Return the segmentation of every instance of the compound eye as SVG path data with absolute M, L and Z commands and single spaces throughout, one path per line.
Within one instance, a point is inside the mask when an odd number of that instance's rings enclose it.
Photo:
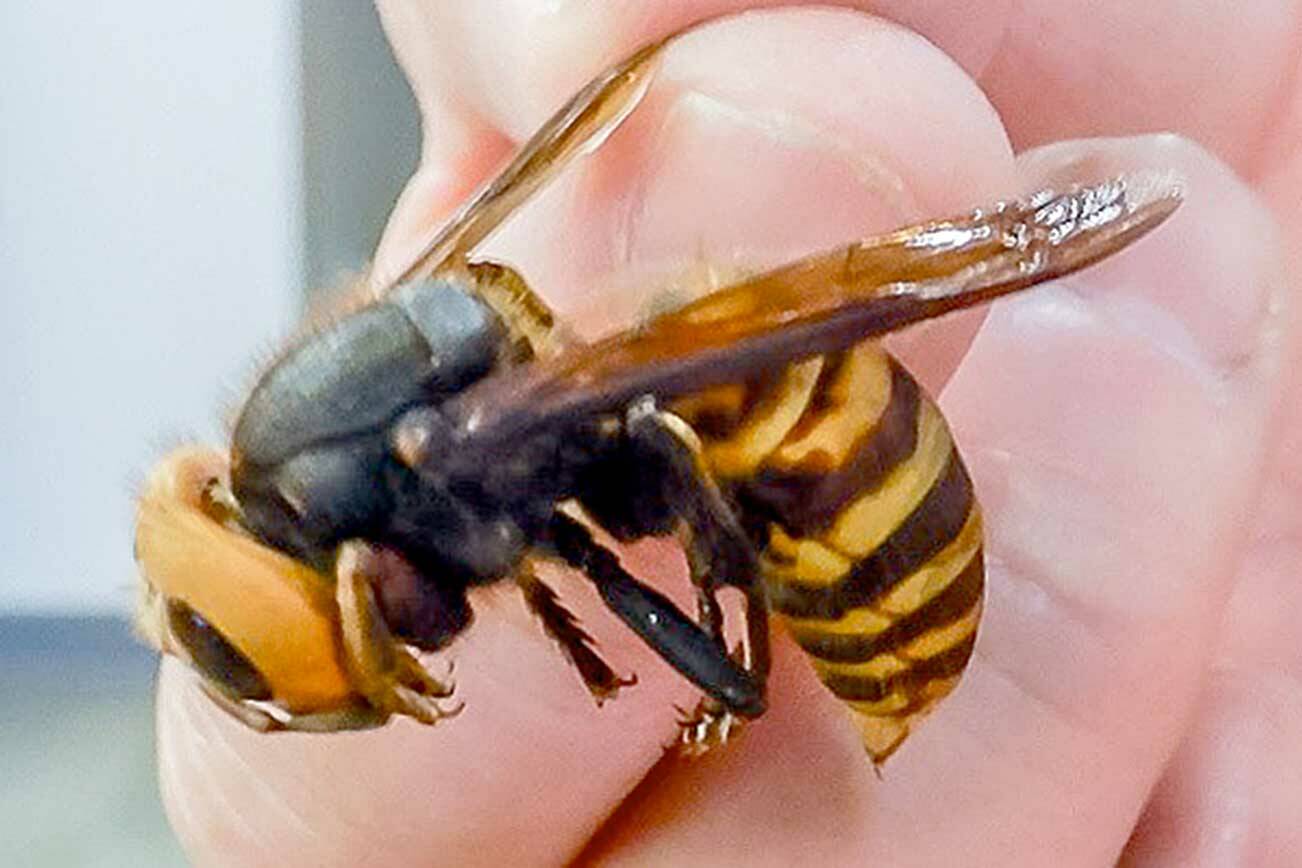
M 173 639 L 185 648 L 195 669 L 206 679 L 225 694 L 239 699 L 256 700 L 269 700 L 273 696 L 265 679 L 249 659 L 231 644 L 212 624 L 183 602 L 168 600 L 167 607 L 169 628 Z

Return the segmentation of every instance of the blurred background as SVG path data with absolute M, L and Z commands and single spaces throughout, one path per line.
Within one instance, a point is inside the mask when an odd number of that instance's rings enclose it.
M 135 493 L 153 462 L 174 445 L 194 439 L 222 443 L 224 426 L 258 367 L 296 320 L 309 287 L 328 286 L 362 269 L 419 151 L 416 107 L 390 55 L 371 4 L 362 0 L 285 0 L 225 3 L 54 4 L 21 0 L 0 4 L 0 408 L 0 769 L 0 865 L 184 865 L 161 811 L 155 779 L 151 695 L 155 661 L 131 636 L 128 617 L 135 593 L 130 533 Z

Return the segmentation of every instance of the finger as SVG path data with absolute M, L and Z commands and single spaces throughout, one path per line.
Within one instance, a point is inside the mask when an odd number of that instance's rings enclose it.
M 1189 714 L 1244 532 L 1243 521 L 1264 461 L 1264 434 L 1278 386 L 1280 309 L 1285 295 L 1277 236 L 1271 220 L 1224 167 L 1186 144 L 1158 139 L 1113 146 L 1120 162 L 1176 167 L 1189 178 L 1186 210 L 1141 249 L 1067 283 L 1075 292 L 1033 294 L 998 310 L 949 394 L 960 441 L 975 447 L 974 474 L 989 511 L 992 560 L 1003 581 L 992 580 L 989 628 L 971 690 L 950 711 L 996 708 L 996 696 L 1006 699 L 999 719 L 973 720 L 961 729 L 1005 748 L 986 753 L 966 792 L 980 793 L 993 810 L 1023 808 L 1008 830 L 1030 860 L 1056 851 L 1076 854 L 1081 865 L 1113 860 Z M 1050 149 L 1026 157 L 1026 169 L 1039 175 L 1071 160 L 1069 152 Z M 981 377 L 1002 377 L 1005 388 L 992 388 Z
M 599 69 L 644 43 L 697 22 L 745 9 L 776 5 L 752 0 L 678 0 L 648 4 L 590 4 L 554 6 L 523 0 L 494 0 L 473 4 L 435 4 L 420 0 L 380 0 L 378 5 L 400 63 L 413 85 L 423 116 L 424 144 L 421 164 L 394 210 L 375 256 L 371 284 L 382 287 L 417 255 L 419 243 L 475 185 L 486 179 L 505 158 L 511 141 L 522 142 L 550 112 Z M 944 50 L 970 70 L 980 69 L 996 49 L 1012 2 L 983 2 L 980 15 L 966 16 L 964 27 L 942 27 L 952 10 L 894 0 L 878 4 L 865 1 L 845 6 L 872 9 L 941 39 Z M 748 56 L 747 65 L 764 61 Z
M 683 37 L 657 74 L 657 85 L 640 109 L 609 141 L 599 157 L 557 184 L 485 246 L 484 254 L 516 263 L 565 318 L 590 337 L 672 305 L 737 276 L 929 216 L 956 212 L 1006 195 L 1012 182 L 1007 146 L 998 122 L 970 81 L 931 46 L 906 31 L 852 12 L 825 10 L 756 13 L 724 20 Z M 954 318 L 931 329 L 925 353 L 913 353 L 924 383 L 940 384 L 967 341 L 976 318 Z M 803 51 L 809 67 L 793 74 L 791 52 Z M 956 127 L 965 138 L 960 148 L 953 138 Z M 904 86 L 929 77 L 929 84 Z
M 711 841 L 725 841 L 738 862 L 810 858 L 889 864 L 1105 864 L 1116 858 L 1189 714 L 1210 648 L 1210 638 L 1262 459 L 1262 436 L 1280 363 L 1275 335 L 1282 283 L 1271 222 L 1223 167 L 1185 142 L 1149 138 L 1129 143 L 1083 143 L 1029 155 L 1022 164 L 1031 185 L 1059 174 L 1148 165 L 1176 167 L 1189 178 L 1189 204 L 1165 229 L 1110 264 L 997 306 L 945 394 L 945 404 L 983 499 L 989 527 L 990 591 L 975 663 L 957 692 L 886 767 L 884 784 L 860 804 L 841 799 L 854 745 L 830 756 L 805 756 L 807 739 L 826 752 L 834 741 L 807 706 L 776 708 L 726 762 L 728 776 L 667 775 L 616 816 L 621 829 L 603 833 L 601 854 L 614 862 L 653 864 L 664 853 L 702 854 Z M 1100 149 L 1113 157 L 1077 163 L 1072 154 Z M 785 807 L 773 810 L 764 788 L 781 788 Z
M 1062 851 L 1077 854 L 1081 865 L 1112 861 L 1190 713 L 1207 662 L 1231 572 L 1246 540 L 1243 516 L 1253 501 L 1265 457 L 1267 425 L 1279 389 L 1281 313 L 1286 294 L 1277 232 L 1268 215 L 1224 166 L 1186 143 L 1158 138 L 1111 145 L 1117 163 L 1171 166 L 1188 176 L 1188 205 L 1166 232 L 1155 235 L 1143 248 L 1067 283 L 1075 292 L 1031 294 L 996 313 L 950 395 L 959 434 L 977 449 L 973 471 L 991 514 L 991 557 L 1006 579 L 992 583 L 990 630 L 976 684 L 1012 700 L 997 739 L 1009 752 L 986 760 L 1013 769 L 1001 782 L 994 766 L 972 770 L 984 783 L 975 787 L 997 811 L 998 798 L 1035 809 L 1020 814 L 1013 830 L 1031 859 Z M 1027 172 L 1042 176 L 1072 162 L 1071 151 L 1050 148 L 1022 159 Z M 982 388 L 998 371 L 1005 388 Z M 1031 640 L 1039 640 L 1040 655 L 1026 653 Z M 975 689 L 968 700 L 989 708 Z
M 435 4 L 418 0 L 385 0 L 382 6 L 415 9 L 424 22 L 423 40 L 439 46 L 439 69 L 446 69 L 453 90 L 496 126 L 518 141 L 533 131 L 549 112 L 599 69 L 644 43 L 691 25 L 745 11 L 781 6 L 826 5 L 815 0 L 796 2 L 773 0 L 660 0 L 654 3 L 542 4 L 529 0 L 490 0 L 474 4 Z M 960 16 L 951 5 L 944 8 L 898 0 L 853 0 L 835 5 L 867 12 L 899 23 L 927 36 L 971 74 L 983 68 L 1003 38 L 1014 4 L 1006 0 L 982 3 L 974 14 Z
M 394 277 L 406 271 L 428 231 L 445 218 L 513 150 L 510 142 L 479 115 L 474 104 L 458 92 L 452 77 L 456 57 L 442 50 L 449 43 L 436 37 L 427 4 L 402 0 L 377 0 L 377 9 L 396 58 L 411 85 L 420 112 L 422 132 L 421 160 L 417 171 L 407 183 L 390 216 L 374 256 L 369 278 L 372 289 L 390 285 Z
M 189 856 L 198 864 L 236 865 L 479 864 L 560 864 L 582 845 L 606 813 L 660 756 L 674 706 L 693 702 L 693 694 L 663 663 L 616 625 L 583 582 L 559 574 L 547 578 L 583 622 L 619 675 L 637 674 L 638 684 L 598 709 L 564 659 L 507 586 L 471 595 L 477 618 L 464 638 L 429 665 L 436 675 L 455 662 L 456 699 L 466 704 L 461 714 L 430 729 L 402 719 L 376 731 L 319 735 L 256 733 L 229 719 L 199 692 L 189 672 L 168 661 L 158 683 L 158 745 L 161 788 L 168 815 Z M 646 577 L 673 571 L 673 561 L 650 545 L 623 554 L 629 568 Z M 688 604 L 680 582 L 672 584 L 680 605 Z
M 1302 360 L 1302 337 L 1294 301 L 1292 328 L 1280 330 L 1280 342 L 1291 349 L 1293 380 L 1274 423 L 1283 440 L 1277 443 L 1263 494 L 1248 518 L 1253 540 L 1222 618 L 1222 640 L 1190 730 L 1166 771 L 1126 849 L 1123 862 L 1128 865 L 1249 864 L 1291 864 L 1302 858 L 1302 843 L 1295 820 L 1300 806 L 1295 774 L 1302 723 L 1302 657 L 1298 656 L 1295 625 L 1302 610 L 1302 591 L 1295 566 L 1302 561 L 1302 438 L 1302 381 L 1296 373 Z M 1302 128 L 1302 87 L 1295 76 L 1280 75 L 1278 87 L 1268 88 L 1247 111 L 1264 102 L 1270 109 L 1264 125 L 1241 128 L 1257 142 L 1243 162 L 1281 223 L 1286 247 L 1294 251 L 1289 273 L 1294 299 L 1298 290 L 1302 228 L 1302 158 L 1294 145 Z M 1251 59 L 1254 65 L 1271 56 L 1270 50 Z M 1294 32 L 1302 24 L 1294 13 Z
M 1302 759 L 1302 649 L 1297 640 L 1297 624 L 1302 615 L 1302 591 L 1297 564 L 1302 563 L 1302 372 L 1302 342 L 1299 338 L 1298 273 L 1295 265 L 1290 272 L 1290 328 L 1281 331 L 1283 345 L 1292 347 L 1291 385 L 1283 390 L 1280 412 L 1275 416 L 1276 444 L 1261 497 L 1250 515 L 1251 540 L 1246 558 L 1239 566 L 1234 590 L 1223 612 L 1220 643 L 1192 727 L 1168 767 L 1125 851 L 1124 864 L 1138 866 L 1209 864 L 1295 864 L 1302 860 L 1302 831 L 1295 820 L 1302 812 L 1302 789 L 1296 785 Z
M 1149 5 L 987 2 L 957 9 L 951 4 L 919 4 L 896 0 L 853 0 L 838 5 L 869 11 L 909 27 L 937 45 L 979 81 L 1005 119 L 1018 149 L 1069 137 L 1169 130 L 1195 138 L 1251 179 L 1272 177 L 1296 162 L 1302 84 L 1293 69 L 1302 16 L 1293 0 L 1275 0 L 1246 9 L 1164 0 Z M 653 4 L 546 5 L 524 0 L 490 0 L 470 6 L 392 0 L 384 5 L 417 7 L 424 15 L 423 43 L 441 45 L 452 69 L 449 86 L 483 112 L 482 119 L 517 140 L 535 127 L 542 117 L 599 67 L 646 40 L 711 17 L 775 4 L 764 0 L 667 0 Z
M 1293 271 L 1295 275 L 1302 270 L 1302 148 L 1298 148 L 1296 143 L 1302 140 L 1302 75 L 1290 78 L 1294 90 L 1281 101 L 1281 109 L 1276 117 L 1272 135 L 1264 145 L 1266 149 L 1259 169 L 1253 176 L 1254 184 L 1273 209 L 1283 228 L 1294 258 Z
M 938 211 L 954 210 L 1008 189 L 1010 164 L 1000 128 L 970 84 L 922 40 L 857 15 L 823 12 L 723 24 L 674 50 L 640 128 L 631 127 L 571 180 L 525 212 L 487 250 L 521 267 L 544 293 L 578 307 L 619 285 L 611 275 L 637 266 L 633 259 L 688 260 L 704 246 L 713 255 L 728 245 L 750 244 L 736 255 L 776 255 L 765 246 L 788 241 L 791 214 L 770 204 L 804 208 L 814 223 L 800 243 L 824 245 Z M 456 864 L 564 861 L 654 763 L 676 731 L 674 707 L 693 704 L 693 692 L 604 613 L 578 579 L 559 587 L 621 672 L 637 671 L 640 683 L 599 712 L 512 595 L 494 588 L 472 600 L 479 618 L 452 650 L 465 714 L 430 731 L 400 722 L 378 732 L 329 736 L 257 736 L 215 713 L 174 666 L 166 669 L 160 684 L 160 763 L 168 809 L 188 850 L 199 862 L 258 864 L 286 858 L 326 864 L 444 860 Z M 685 599 L 680 556 L 653 545 L 623 555 L 631 570 Z M 897 88 L 856 96 L 859 82 L 879 77 L 880 66 L 918 71 L 925 108 L 917 111 Z M 727 141 L 752 171 L 713 176 L 696 158 L 700 149 Z M 908 174 L 917 167 L 958 180 L 953 190 L 912 175 L 861 171 L 861 155 Z M 965 158 L 935 146 L 955 116 L 967 131 Z M 739 62 L 754 41 L 785 59 L 754 68 Z M 702 227 L 674 238 L 652 232 L 652 222 L 671 221 Z M 872 119 L 908 109 L 918 127 L 883 127 Z M 824 78 L 795 89 L 796 76 L 821 67 Z M 828 92 L 848 94 L 832 113 L 821 108 Z M 693 189 L 679 163 L 705 173 Z M 796 123 L 802 134 L 792 140 L 775 116 Z M 824 126 L 836 134 L 831 149 L 817 147 Z M 810 200 L 820 200 L 840 222 L 821 216 Z M 829 32 L 845 42 L 841 51 L 827 50 Z M 647 206 L 619 218 L 641 196 Z M 716 79 L 732 90 L 706 90 Z
M 1302 815 L 1302 789 L 1297 784 L 1297 770 L 1302 762 L 1302 698 L 1295 667 L 1288 673 L 1274 671 L 1262 661 L 1251 661 L 1246 668 L 1219 665 L 1209 680 L 1192 727 L 1155 792 L 1119 863 L 1126 866 L 1249 865 L 1295 865 L 1302 857 L 1302 833 L 1296 819 Z
M 1302 12 L 1293 0 L 1268 0 L 1248 8 L 1167 0 L 1151 3 L 1066 3 L 1038 0 L 1020 5 L 993 60 L 978 78 L 1007 123 L 1011 137 L 1019 149 L 1063 138 L 1170 130 L 1192 137 L 1250 178 L 1258 175 L 1295 150 L 1296 137 L 1281 135 L 1280 114 L 1302 86 L 1295 74 L 1298 40 L 1302 33 Z
M 1039 102 L 1035 104 L 1043 104 L 1052 105 L 1052 103 L 1039 103 Z M 525 88 L 526 89 L 522 91 L 524 92 L 529 92 L 529 88 Z M 1289 200 L 1286 197 L 1285 198 L 1285 200 Z

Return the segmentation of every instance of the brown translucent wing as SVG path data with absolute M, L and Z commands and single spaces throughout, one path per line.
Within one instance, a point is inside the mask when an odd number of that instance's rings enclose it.
M 654 76 L 661 50 L 677 33 L 647 46 L 601 73 L 544 123 L 501 172 L 478 191 L 423 245 L 421 253 L 405 271 L 386 283 L 382 290 L 436 273 L 451 264 L 456 265 L 533 194 L 549 182 L 576 157 L 598 148 L 640 102 Z
M 960 217 L 924 223 L 803 259 L 728 287 L 639 328 L 572 349 L 556 358 L 496 374 L 473 386 L 443 408 L 468 437 L 480 444 L 494 444 L 575 416 L 610 411 L 644 394 L 670 398 L 719 384 L 738 381 L 802 358 L 840 350 L 863 341 L 1069 273 L 1117 252 L 1157 226 L 1179 206 L 1181 189 L 1171 176 L 1145 172 L 1063 192 L 1043 191 L 1018 202 L 1004 203 Z

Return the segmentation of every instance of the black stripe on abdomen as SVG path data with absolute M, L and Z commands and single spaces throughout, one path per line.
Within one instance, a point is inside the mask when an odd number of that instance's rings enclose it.
M 894 693 L 912 694 L 928 682 L 957 676 L 962 673 L 973 652 L 976 635 L 975 630 L 966 638 L 938 654 L 914 662 L 907 669 L 881 677 L 846 675 L 835 672 L 825 672 L 821 674 L 821 679 L 827 688 L 840 699 L 851 702 L 879 702 Z
M 946 467 L 940 478 L 915 508 L 878 547 L 857 561 L 843 580 L 829 585 L 810 585 L 791 580 L 770 584 L 770 602 L 775 610 L 792 617 L 832 620 L 840 617 L 851 609 L 871 605 L 904 578 L 924 565 L 959 534 L 973 507 L 973 493 L 970 479 L 957 453 L 951 450 Z
M 800 645 L 807 653 L 829 662 L 865 662 L 883 653 L 889 653 L 930 630 L 950 624 L 966 615 L 981 601 L 984 585 L 984 572 L 982 554 L 979 548 L 959 575 L 941 591 L 917 609 L 893 622 L 882 631 L 875 633 L 841 634 L 833 632 L 818 633 L 803 630 L 797 637 Z
M 889 357 L 891 392 L 889 401 L 875 425 L 860 434 L 848 456 L 838 466 L 814 469 L 762 467 L 754 478 L 737 485 L 736 494 L 746 510 L 778 522 L 796 536 L 809 537 L 828 527 L 851 501 L 881 484 L 891 471 L 914 453 L 917 443 L 920 389 L 912 377 Z

